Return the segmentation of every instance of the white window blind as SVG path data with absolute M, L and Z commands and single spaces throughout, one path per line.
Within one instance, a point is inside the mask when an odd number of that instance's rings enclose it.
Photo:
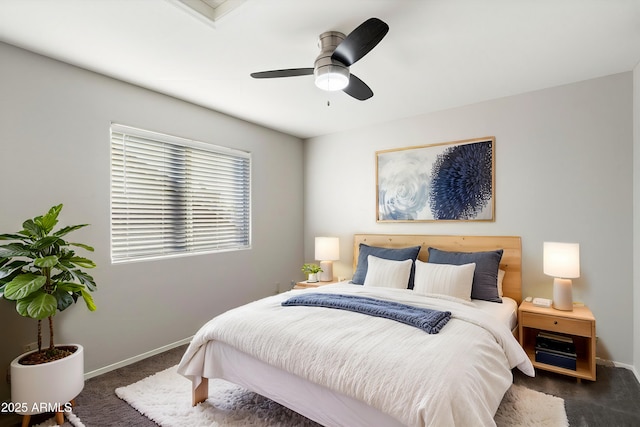
M 117 262 L 204 252 L 245 249 L 250 247 L 250 208 L 251 158 L 250 153 L 120 125 L 111 124 L 111 262 Z

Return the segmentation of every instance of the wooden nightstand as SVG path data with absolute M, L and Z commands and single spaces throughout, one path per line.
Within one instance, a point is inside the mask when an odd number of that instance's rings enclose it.
M 294 285 L 293 289 L 298 289 L 315 288 L 326 285 L 336 283 L 338 281 L 334 280 L 332 281 L 326 282 L 322 281 L 314 282 L 308 282 L 306 281 L 298 282 Z
M 522 302 L 519 308 L 519 341 L 533 363 L 534 367 L 575 377 L 581 379 L 596 380 L 596 321 L 591 311 L 585 306 L 574 306 L 573 311 L 562 311 L 551 308 L 538 307 L 529 302 Z M 538 331 L 554 332 L 572 336 L 575 345 L 577 357 L 577 370 L 567 369 L 535 361 L 535 339 Z

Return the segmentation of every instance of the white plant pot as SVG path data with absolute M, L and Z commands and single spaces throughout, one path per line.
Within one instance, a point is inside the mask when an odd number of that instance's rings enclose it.
M 317 273 L 309 273 L 308 277 L 308 281 L 309 283 L 313 283 L 318 282 L 318 277 Z
M 74 346 L 78 349 L 71 355 L 59 360 L 37 365 L 22 365 L 17 362 L 28 353 L 23 354 L 12 361 L 10 366 L 11 372 L 11 399 L 16 407 L 16 413 L 23 415 L 31 415 L 46 412 L 59 412 L 52 409 L 59 408 L 60 412 L 65 410 L 65 404 L 76 398 L 83 389 L 84 385 L 84 351 L 82 346 L 78 344 L 58 344 L 57 346 Z

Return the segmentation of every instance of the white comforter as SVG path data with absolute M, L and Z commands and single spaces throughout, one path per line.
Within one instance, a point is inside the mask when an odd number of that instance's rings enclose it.
M 532 377 L 535 372 L 528 358 L 506 326 L 500 324 L 491 317 L 469 305 L 445 299 L 416 295 L 413 291 L 387 288 L 370 288 L 358 285 L 338 284 L 311 290 L 295 290 L 256 301 L 229 311 L 211 320 L 196 333 L 177 370 L 198 384 L 202 376 L 207 342 L 211 340 L 222 341 L 258 359 L 333 390 L 355 398 L 392 416 L 409 426 L 494 425 L 493 417 L 504 394 L 512 382 L 511 368 L 516 367 Z M 283 307 L 279 304 L 296 292 L 326 292 L 361 295 L 452 312 L 452 318 L 439 334 L 430 335 L 416 328 L 389 320 L 341 310 L 312 307 Z

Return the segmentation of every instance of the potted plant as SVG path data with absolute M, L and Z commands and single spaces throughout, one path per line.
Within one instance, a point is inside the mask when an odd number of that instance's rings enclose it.
M 313 283 L 318 282 L 317 273 L 322 272 L 322 268 L 316 264 L 311 263 L 309 264 L 304 264 L 301 269 L 303 273 L 308 274 L 308 282 L 309 282 Z
M 12 234 L 1 234 L 0 240 L 12 242 L 0 246 L 0 291 L 5 299 L 15 301 L 16 311 L 22 316 L 37 320 L 37 350 L 17 357 L 11 364 L 11 394 L 18 413 L 26 415 L 44 412 L 56 412 L 61 416 L 63 406 L 76 397 L 84 387 L 84 359 L 82 346 L 77 344 L 55 345 L 53 319 L 58 311 L 63 311 L 79 300 L 83 300 L 90 312 L 96 309 L 91 293 L 97 289 L 93 277 L 82 269 L 95 268 L 95 262 L 77 255 L 72 247 L 93 251 L 91 246 L 67 241 L 62 237 L 89 224 L 84 224 L 64 227 L 54 232 L 63 204 L 51 208 L 46 214 L 24 221 L 22 230 Z M 42 322 L 45 318 L 49 322 L 49 344 L 47 348 L 42 347 Z

